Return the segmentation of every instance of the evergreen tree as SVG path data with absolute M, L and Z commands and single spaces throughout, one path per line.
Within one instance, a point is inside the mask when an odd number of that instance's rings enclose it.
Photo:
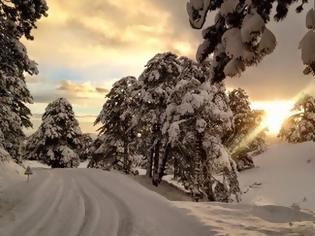
M 103 124 L 99 130 L 99 136 L 94 144 L 94 157 L 89 166 L 91 167 L 106 166 L 113 167 L 127 173 L 131 173 L 130 145 L 135 137 L 135 126 L 137 125 L 137 121 L 134 117 L 133 103 L 134 103 L 131 93 L 137 81 L 134 77 L 125 77 L 115 83 L 112 89 L 106 96 L 107 99 L 100 114 L 96 119 L 95 124 Z
M 182 66 L 181 74 L 171 96 L 167 109 L 167 120 L 164 125 L 163 132 L 166 134 L 171 145 L 171 153 L 177 160 L 178 175 L 180 179 L 184 184 L 186 188 L 190 190 L 197 201 L 201 197 L 205 197 L 211 201 L 220 201 L 227 202 L 233 199 L 239 200 L 239 193 L 240 191 L 236 171 L 236 167 L 228 152 L 222 143 L 223 136 L 231 127 L 231 123 L 232 113 L 229 107 L 227 98 L 223 84 L 219 83 L 212 84 L 211 77 L 211 67 L 206 63 L 202 65 L 194 62 L 187 58 L 179 58 Z
M 112 166 L 124 170 L 124 158 L 119 153 L 123 153 L 124 142 L 128 141 L 130 148 L 134 148 L 135 152 L 145 159 L 147 166 L 147 175 L 152 179 L 152 183 L 157 186 L 161 181 L 167 169 L 173 169 L 176 175 L 192 193 L 196 200 L 204 197 L 214 201 L 231 201 L 234 197 L 238 200 L 240 190 L 236 173 L 236 166 L 222 142 L 223 137 L 227 130 L 231 129 L 232 121 L 232 115 L 223 83 L 212 83 L 212 67 L 207 63 L 199 64 L 187 58 L 179 58 L 171 53 L 164 53 L 155 55 L 148 63 L 144 71 L 140 76 L 138 81 L 133 78 L 133 86 L 127 86 L 126 79 L 115 83 L 97 120 L 103 124 L 99 137 L 94 143 L 94 154 L 89 166 L 106 168 Z M 129 157 L 129 166 L 138 162 Z M 133 118 L 124 119 L 129 116 Z
M 273 52 L 276 45 L 276 39 L 274 35 L 266 26 L 270 19 L 273 7 L 276 6 L 274 18 L 277 22 L 283 19 L 287 16 L 288 9 L 294 2 L 300 2 L 300 4 L 296 9 L 297 12 L 301 12 L 307 0 L 268 0 L 264 1 L 258 0 L 252 0 L 248 1 L 240 0 L 190 0 L 187 4 L 187 10 L 189 17 L 191 26 L 196 29 L 201 29 L 205 23 L 209 12 L 217 12 L 214 24 L 204 29 L 202 35 L 204 40 L 197 52 L 197 61 L 204 61 L 209 55 L 213 55 L 213 59 L 212 63 L 214 74 L 213 81 L 221 81 L 227 76 L 232 77 L 240 73 L 245 70 L 246 66 L 256 65 L 267 55 Z M 310 30 L 301 42 L 300 47 L 302 50 L 302 57 L 303 61 L 307 66 L 305 73 L 315 72 L 314 62 L 315 60 L 314 28 L 315 24 L 315 13 L 314 9 L 308 12 L 307 22 L 307 26 Z
M 75 117 L 72 107 L 68 101 L 64 98 L 59 98 L 48 105 L 42 117 L 42 123 L 38 129 L 27 141 L 25 157 L 27 159 L 39 160 L 54 168 L 77 167 L 80 162 L 78 151 L 81 147 L 80 139 L 82 135 L 78 122 Z
M 152 181 L 155 186 L 159 183 L 160 161 L 163 157 L 161 156 L 166 151 L 165 146 L 165 140 L 162 134 L 162 127 L 166 117 L 166 110 L 169 97 L 172 92 L 175 85 L 176 85 L 176 81 L 180 73 L 181 67 L 176 55 L 169 53 L 156 54 L 149 62 L 148 62 L 144 71 L 139 78 L 139 86 L 140 88 L 138 92 L 141 98 L 139 110 L 141 119 L 141 125 L 147 132 L 141 134 L 145 143 L 149 143 L 149 151 L 147 155 L 147 176 L 152 177 Z M 144 135 L 148 133 L 148 137 Z
M 248 96 L 244 90 L 239 88 L 234 90 L 229 93 L 229 105 L 232 111 L 233 115 L 233 121 L 232 130 L 225 135 L 223 143 L 227 146 L 234 160 L 237 164 L 238 170 L 248 169 L 254 167 L 254 163 L 252 157 L 263 152 L 266 148 L 265 139 L 265 133 L 266 129 L 261 126 L 262 119 L 264 114 L 262 112 L 254 111 L 250 108 L 250 105 Z
M 82 134 L 79 139 L 80 139 L 81 146 L 79 150 L 78 149 L 80 160 L 81 161 L 83 161 L 90 160 L 92 156 L 92 149 L 93 141 L 92 137 L 88 134 Z
M 33 40 L 31 33 L 32 29 L 36 27 L 36 22 L 43 16 L 47 16 L 48 7 L 44 0 L 31 0 L 27 1 L 21 0 L 1 0 L 0 3 L 0 88 L 0 127 L 4 136 L 4 141 L 3 146 L 17 161 L 19 158 L 19 145 L 24 138 L 23 127 L 27 128 L 32 126 L 30 119 L 30 110 L 26 107 L 25 103 L 32 103 L 32 98 L 29 91 L 26 86 L 24 75 L 26 73 L 32 75 L 38 73 L 36 63 L 28 58 L 26 49 L 20 40 L 23 36 L 29 40 Z
M 315 141 L 315 100 L 313 96 L 306 95 L 298 101 L 295 105 L 293 109 L 293 115 L 288 118 L 284 123 L 280 132 L 279 136 L 283 139 L 291 143 L 297 143 L 309 141 Z

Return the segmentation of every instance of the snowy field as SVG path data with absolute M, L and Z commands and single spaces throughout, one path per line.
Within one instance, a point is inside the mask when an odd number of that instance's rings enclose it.
M 143 176 L 133 178 L 115 173 L 91 169 L 84 169 L 86 163 L 82 164 L 80 169 L 49 169 L 42 165 L 35 162 L 27 162 L 23 164 L 32 166 L 35 174 L 31 178 L 30 183 L 26 183 L 26 179 L 23 175 L 24 170 L 12 162 L 0 163 L 0 235 L 28 235 L 32 236 L 43 235 L 105 235 L 138 235 L 170 235 L 174 236 L 193 235 L 223 235 L 238 236 L 275 235 L 310 236 L 315 235 L 315 143 L 304 143 L 302 144 L 273 144 L 268 151 L 255 158 L 256 168 L 241 172 L 239 178 L 243 193 L 243 202 L 239 204 L 208 203 L 204 202 L 198 203 L 187 201 L 187 196 L 179 190 L 179 186 L 173 187 L 169 184 L 174 184 L 169 177 L 165 179 L 171 183 L 162 183 L 160 188 L 153 187 Z
M 211 227 L 206 226 L 192 216 L 187 215 L 184 210 L 175 207 L 163 197 L 145 188 L 127 176 L 116 173 L 94 169 L 34 169 L 34 175 L 29 183 L 23 180 L 10 186 L 0 195 L 2 204 L 0 210 L 0 236 L 70 236 L 99 236 L 104 235 L 109 236 L 124 235 L 139 236 L 147 235 L 154 236 L 207 236 L 212 235 Z
M 258 205 L 277 205 L 298 207 L 315 210 L 315 143 L 311 142 L 305 142 L 307 143 L 295 144 L 275 144 L 270 147 L 268 151 L 258 156 L 254 159 L 256 166 L 256 168 L 240 172 L 239 179 L 243 192 L 245 192 L 242 197 L 244 203 L 250 203 Z
M 174 202 L 175 206 L 188 210 L 190 214 L 199 218 L 204 224 L 212 227 L 215 232 L 214 235 L 221 236 L 301 236 L 315 236 L 315 215 L 311 212 L 305 212 L 295 208 L 270 205 L 259 206 L 244 204 L 205 203 L 183 202 Z
M 196 216 L 207 225 L 210 225 L 216 229 L 216 235 L 229 235 L 233 236 L 244 235 L 248 236 L 257 235 L 286 235 L 315 236 L 315 144 L 311 142 L 298 144 L 273 144 L 268 151 L 260 155 L 255 158 L 256 168 L 244 171 L 239 174 L 239 179 L 243 194 L 241 204 L 205 203 L 181 202 L 176 202 L 175 205 L 188 210 L 192 215 Z

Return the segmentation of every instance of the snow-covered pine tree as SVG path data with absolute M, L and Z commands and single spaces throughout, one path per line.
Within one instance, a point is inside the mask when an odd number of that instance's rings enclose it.
M 148 62 L 144 71 L 139 78 L 139 86 L 140 88 L 138 92 L 141 98 L 139 110 L 141 119 L 141 126 L 146 127 L 145 130 L 149 130 L 149 136 L 145 136 L 145 133 L 142 133 L 143 140 L 146 141 L 150 139 L 149 143 L 150 149 L 147 155 L 147 176 L 152 177 L 152 182 L 155 186 L 159 183 L 160 161 L 164 152 L 167 152 L 162 133 L 162 127 L 166 117 L 166 111 L 168 99 L 176 84 L 176 81 L 181 71 L 181 67 L 176 55 L 168 52 L 168 53 L 157 54 Z
M 94 147 L 93 158 L 88 166 L 92 167 L 113 167 L 126 173 L 131 173 L 130 143 L 135 139 L 135 128 L 137 124 L 137 120 L 134 115 L 136 113 L 134 110 L 134 99 L 132 95 L 132 92 L 137 82 L 136 78 L 130 76 L 121 79 L 114 84 L 110 92 L 106 96 L 106 101 L 102 109 L 94 124 L 103 124 L 99 130 L 99 135 L 97 139 L 94 143 Z
M 214 73 L 214 81 L 222 81 L 226 76 L 233 77 L 239 74 L 245 70 L 246 66 L 256 65 L 267 55 L 273 52 L 276 45 L 276 37 L 266 26 L 270 20 L 273 7 L 276 6 L 274 18 L 277 22 L 283 19 L 287 16 L 288 9 L 293 3 L 300 2 L 300 4 L 296 9 L 297 12 L 301 12 L 307 0 L 268 0 L 264 1 L 258 0 L 251 0 L 247 1 L 241 0 L 190 0 L 187 4 L 187 11 L 190 19 L 190 23 L 193 28 L 198 29 L 203 28 L 209 12 L 216 12 L 216 15 L 214 24 L 204 29 L 202 35 L 204 40 L 197 52 L 197 61 L 204 61 L 209 55 L 213 55 L 213 60 L 212 64 Z M 302 60 L 307 66 L 305 73 L 315 72 L 315 39 L 314 27 L 315 25 L 315 13 L 314 9 L 308 12 L 307 21 L 307 26 L 310 30 L 301 42 L 300 47 L 302 50 Z
M 254 167 L 254 163 L 252 157 L 263 152 L 266 148 L 265 139 L 265 133 L 266 129 L 260 126 L 263 118 L 263 113 L 256 111 L 251 109 L 249 100 L 248 96 L 244 90 L 239 88 L 229 92 L 229 106 L 232 111 L 233 115 L 233 121 L 232 130 L 228 132 L 224 135 L 223 141 L 224 145 L 228 148 L 231 154 L 233 159 L 237 164 L 238 170 L 248 169 Z
M 163 127 L 163 133 L 168 136 L 168 140 L 171 145 L 171 152 L 174 157 L 178 159 L 178 175 L 186 188 L 190 189 L 196 200 L 201 197 L 205 197 L 211 201 L 221 201 L 226 202 L 230 201 L 235 197 L 238 201 L 240 191 L 237 178 L 236 167 L 228 152 L 222 143 L 222 139 L 225 133 L 231 128 L 232 115 L 223 83 L 211 83 L 212 73 L 210 65 L 207 62 L 202 65 L 194 62 L 187 58 L 180 58 L 181 72 L 169 100 L 166 112 L 166 121 Z
M 279 135 L 282 139 L 287 141 L 291 143 L 297 143 L 309 141 L 315 141 L 315 98 L 311 96 L 307 95 L 298 101 L 295 105 L 293 109 L 293 115 L 286 120 L 283 125 L 280 131 Z
M 19 146 L 24 137 L 25 137 L 22 128 L 26 128 L 31 127 L 30 117 L 31 113 L 25 104 L 33 102 L 29 91 L 26 86 L 24 75 L 26 72 L 30 75 L 38 73 L 36 63 L 28 58 L 26 49 L 20 40 L 23 36 L 29 40 L 33 40 L 31 33 L 32 29 L 36 28 L 36 22 L 43 16 L 47 16 L 47 12 L 48 8 L 45 0 L 31 0 L 27 1 L 21 0 L 1 0 L 0 3 L 0 87 L 0 128 L 3 132 L 4 138 L 3 146 L 11 155 L 14 159 L 19 160 Z
M 42 123 L 38 129 L 28 140 L 26 146 L 25 158 L 39 160 L 54 168 L 78 167 L 80 161 L 78 151 L 81 147 L 80 138 L 82 134 L 78 122 L 75 117 L 71 104 L 64 98 L 59 98 L 48 105 L 42 117 Z
M 92 156 L 92 151 L 93 140 L 91 136 L 92 135 L 85 133 L 87 134 L 82 134 L 79 139 L 80 139 L 81 146 L 79 150 L 78 151 L 80 159 L 80 161 L 83 161 L 90 160 Z

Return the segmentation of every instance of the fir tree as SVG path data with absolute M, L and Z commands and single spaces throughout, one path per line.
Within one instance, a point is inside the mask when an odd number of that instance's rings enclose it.
M 206 197 L 209 201 L 220 201 L 227 202 L 233 199 L 239 200 L 239 186 L 236 171 L 236 167 L 228 152 L 222 143 L 223 136 L 231 127 L 231 123 L 232 113 L 229 107 L 228 101 L 223 84 L 219 83 L 211 84 L 211 67 L 206 63 L 202 65 L 195 63 L 187 58 L 179 58 L 182 66 L 182 71 L 168 104 L 167 111 L 167 120 L 164 125 L 163 132 L 166 134 L 171 145 L 171 153 L 177 160 L 177 165 L 179 180 L 184 183 L 185 187 L 191 191 L 196 200 L 202 197 Z
M 261 126 L 262 119 L 264 115 L 263 112 L 255 111 L 251 110 L 248 96 L 244 90 L 239 88 L 234 90 L 229 93 L 229 105 L 233 113 L 233 121 L 232 130 L 227 133 L 224 138 L 224 143 L 228 148 L 231 153 L 232 157 L 237 164 L 238 170 L 248 169 L 254 167 L 254 163 L 252 157 L 263 152 L 266 148 L 265 139 L 265 133 L 266 129 Z
M 27 128 L 32 126 L 30 119 L 30 110 L 26 107 L 25 103 L 32 103 L 32 98 L 29 91 L 26 86 L 24 75 L 26 73 L 32 75 L 38 73 L 36 63 L 28 58 L 26 49 L 20 41 L 23 36 L 29 40 L 33 40 L 31 33 L 32 29 L 36 27 L 36 22 L 43 16 L 47 16 L 48 7 L 44 0 L 33 0 L 27 1 L 21 0 L 11 1 L 13 0 L 4 1 L 0 0 L 0 5 L 0 92 L 0 127 L 4 136 L 4 147 L 17 161 L 19 158 L 19 145 L 24 138 L 23 127 Z
M 78 149 L 80 160 L 81 161 L 83 161 L 90 160 L 92 156 L 92 151 L 93 141 L 92 137 L 88 134 L 83 134 L 80 136 L 80 140 L 81 146 L 79 150 Z
M 78 122 L 75 117 L 72 107 L 68 101 L 64 98 L 59 98 L 48 105 L 42 117 L 42 123 L 38 129 L 27 141 L 26 148 L 25 158 L 39 160 L 54 168 L 77 167 L 80 162 L 78 150 L 82 147 L 80 142 L 81 132 Z
M 313 96 L 306 95 L 297 102 L 294 107 L 292 113 L 294 114 L 288 118 L 284 123 L 280 132 L 279 136 L 283 139 L 291 143 L 297 143 L 309 141 L 315 141 L 315 100 Z
M 176 80 L 180 73 L 180 65 L 177 59 L 177 56 L 171 53 L 164 53 L 155 56 L 147 63 L 146 68 L 139 78 L 139 81 L 141 88 L 140 94 L 142 99 L 141 104 L 141 121 L 147 125 L 148 125 L 151 133 L 150 138 L 151 139 L 147 165 L 147 175 L 151 177 L 154 185 L 157 185 L 159 181 L 159 172 L 161 155 L 163 150 L 164 142 L 162 132 L 162 128 L 165 118 L 165 113 L 168 99 L 176 83 Z
M 133 100 L 131 93 L 133 88 L 138 81 L 133 77 L 125 77 L 115 83 L 112 89 L 106 96 L 107 99 L 100 114 L 96 119 L 95 124 L 103 124 L 99 130 L 99 136 L 94 144 L 94 157 L 89 166 L 91 167 L 104 166 L 114 167 L 127 173 L 131 173 L 130 146 L 131 142 L 135 139 L 135 127 L 138 122 L 134 119 Z
M 142 100 L 140 101 L 141 107 L 139 110 L 142 122 L 142 126 L 146 127 L 145 130 L 149 131 L 149 136 L 145 137 L 145 133 L 142 133 L 143 140 L 148 141 L 150 147 L 149 152 L 147 155 L 147 176 L 152 177 L 152 181 L 154 185 L 157 185 L 160 179 L 159 174 L 161 155 L 165 150 L 165 141 L 162 134 L 162 128 L 165 118 L 168 99 L 176 83 L 176 80 L 180 73 L 181 67 L 176 55 L 169 53 L 164 53 L 162 54 L 157 54 L 147 63 L 146 68 L 139 78 L 140 89 L 139 93 Z
M 164 176 L 166 169 L 171 170 L 173 164 L 173 169 L 180 181 L 184 183 L 191 192 L 195 199 L 204 197 L 214 201 L 231 201 L 234 197 L 238 200 L 240 190 L 236 173 L 236 166 L 222 142 L 223 137 L 227 130 L 231 129 L 232 121 L 232 115 L 223 83 L 212 83 L 212 68 L 208 63 L 200 64 L 184 57 L 180 58 L 171 53 L 164 53 L 155 55 L 148 63 L 144 71 L 140 76 L 138 81 L 133 78 L 133 86 L 126 86 L 125 79 L 114 84 L 102 111 L 97 120 L 103 124 L 99 137 L 94 143 L 94 154 L 89 166 L 106 168 L 112 166 L 124 170 L 123 166 L 124 160 L 119 153 L 123 153 L 124 143 L 128 137 L 132 137 L 128 142 L 138 155 L 144 157 L 147 165 L 147 175 L 151 178 L 154 185 L 158 186 Z M 129 157 L 129 166 L 139 161 Z M 132 114 L 133 119 L 124 119 Z M 140 160 L 141 166 L 144 161 Z

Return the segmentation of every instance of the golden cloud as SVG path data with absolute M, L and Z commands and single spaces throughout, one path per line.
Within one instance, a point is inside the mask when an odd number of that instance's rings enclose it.
M 60 80 L 60 85 L 58 88 L 58 90 L 66 91 L 71 93 L 75 93 L 78 94 L 78 93 L 87 95 L 96 94 L 101 95 L 102 97 L 106 94 L 104 93 L 108 93 L 108 89 L 100 87 L 96 87 L 94 86 L 89 82 L 85 82 L 81 84 L 68 80 L 62 80 L 61 82 Z
M 135 66 L 140 62 L 142 66 L 152 57 L 157 53 L 168 51 L 172 51 L 178 54 L 188 56 L 193 56 L 196 47 L 199 41 L 196 36 L 197 34 L 199 38 L 199 32 L 195 32 L 190 29 L 187 17 L 185 11 L 185 4 L 179 4 L 179 2 L 167 1 L 162 4 L 160 0 L 122 0 L 118 2 L 111 0 L 96 0 L 92 1 L 86 0 L 75 1 L 49 0 L 49 16 L 39 22 L 39 28 L 34 31 L 35 42 L 25 42 L 32 56 L 37 60 L 39 64 L 61 64 L 73 68 L 87 68 L 94 65 L 105 64 L 111 64 L 120 65 L 126 59 Z M 168 8 L 176 11 L 172 13 Z

